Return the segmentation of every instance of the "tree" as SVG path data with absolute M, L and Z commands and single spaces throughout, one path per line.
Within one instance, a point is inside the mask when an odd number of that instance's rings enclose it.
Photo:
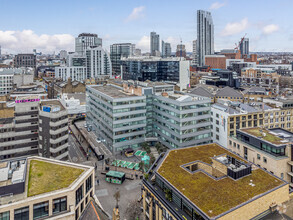
M 151 152 L 150 157 L 150 165 L 152 165 L 155 161 L 156 160 L 153 154 Z
M 147 152 L 149 155 L 150 151 L 151 153 L 150 148 L 147 142 L 143 142 L 145 143 L 141 143 L 143 144 L 141 145 L 143 150 Z
M 139 219 L 143 219 L 141 215 L 142 215 L 141 206 L 140 202 L 139 202 L 135 200 L 134 200 L 130 202 L 129 203 L 126 209 L 125 213 L 126 219 L 132 219 L 134 220 Z
M 144 172 L 144 164 L 141 160 L 141 162 L 139 162 L 139 166 L 140 170 Z

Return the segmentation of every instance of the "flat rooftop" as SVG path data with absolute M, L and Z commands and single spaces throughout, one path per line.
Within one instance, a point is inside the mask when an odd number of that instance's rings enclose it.
M 208 144 L 199 146 L 177 149 L 167 152 L 162 162 L 158 167 L 156 172 L 160 175 L 175 188 L 208 216 L 213 217 L 217 216 L 237 206 L 250 201 L 257 196 L 261 196 L 262 194 L 286 184 L 286 182 L 281 180 L 256 166 L 253 166 L 251 173 L 237 180 L 227 176 L 223 176 L 217 180 L 201 171 L 192 173 L 182 167 L 182 166 L 192 162 L 199 161 L 211 165 L 212 163 L 212 158 L 225 154 L 231 156 L 240 161 L 246 161 L 224 148 L 216 144 Z
M 82 169 L 48 162 L 39 160 L 31 160 L 29 167 L 29 175 L 27 195 L 28 197 L 37 195 L 57 190 L 64 188 L 66 188 L 78 178 L 84 170 Z
M 116 87 L 112 85 L 105 85 L 103 86 L 91 86 L 91 88 L 92 88 L 111 97 L 115 99 L 116 98 L 124 98 L 137 96 L 135 95 L 130 93 L 124 92 L 122 86 L 121 89 Z
M 24 183 L 22 192 L 19 188 L 15 189 L 0 197 L 0 206 L 14 202 L 25 199 L 29 197 L 51 192 L 67 188 L 77 180 L 88 168 L 80 165 L 59 161 L 43 158 L 35 157 L 31 157 L 27 159 L 17 159 L 21 162 L 9 161 L 5 161 L 0 164 L 0 171 L 3 170 L 0 174 L 1 179 L 0 182 L 0 188 L 15 184 Z M 10 174 L 10 170 L 14 170 L 11 176 Z
M 261 139 L 276 145 L 285 144 L 287 143 L 286 139 L 282 137 L 279 136 L 281 136 L 280 132 L 275 132 L 270 130 L 264 129 L 257 127 L 253 128 L 240 129 L 240 131 L 244 132 L 257 138 L 261 138 Z
M 47 106 L 52 108 L 56 107 L 60 107 L 60 110 L 65 110 L 65 108 L 59 100 L 43 100 L 45 101 L 41 101 L 41 105 L 43 106 Z

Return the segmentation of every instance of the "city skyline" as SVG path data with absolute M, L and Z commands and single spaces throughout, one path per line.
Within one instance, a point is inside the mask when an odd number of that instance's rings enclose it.
M 171 43 L 171 47 L 175 49 L 181 38 L 188 52 L 192 52 L 192 41 L 196 39 L 196 10 L 206 10 L 212 13 L 215 31 L 215 51 L 222 49 L 233 48 L 245 33 L 250 40 L 250 51 L 280 51 L 288 52 L 293 51 L 293 37 L 292 24 L 290 24 L 290 6 L 292 2 L 287 0 L 279 1 L 248 1 L 244 3 L 239 1 L 194 1 L 188 0 L 181 2 L 171 1 L 152 1 L 130 1 L 116 2 L 112 1 L 102 2 L 87 1 L 82 8 L 79 1 L 63 2 L 51 1 L 46 4 L 46 10 L 51 13 L 45 13 L 43 2 L 1 1 L 2 11 L 0 18 L 4 21 L 0 27 L 0 44 L 2 48 L 2 53 L 32 52 L 32 48 L 45 53 L 58 53 L 62 49 L 74 52 L 74 39 L 79 34 L 85 32 L 98 34 L 103 40 L 103 44 L 108 51 L 111 44 L 118 43 L 133 43 L 144 52 L 150 51 L 149 32 L 154 31 L 160 35 L 160 39 Z

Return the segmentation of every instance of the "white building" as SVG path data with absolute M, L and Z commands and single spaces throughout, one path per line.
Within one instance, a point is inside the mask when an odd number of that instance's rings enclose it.
M 86 53 L 86 64 L 87 78 L 96 78 L 101 77 L 105 75 L 109 75 L 112 76 L 112 66 L 110 58 L 110 54 L 104 49 L 100 46 L 96 47 L 91 47 L 87 48 Z
M 63 93 L 60 100 L 61 102 L 65 107 L 67 109 L 68 115 L 73 115 L 82 114 L 86 113 L 86 108 L 85 95 L 84 93 L 76 94 L 71 94 Z
M 61 50 L 60 53 L 60 59 L 66 59 L 67 57 L 67 51 L 65 50 Z
M 91 46 L 86 50 L 86 54 L 87 55 L 83 56 L 77 53 L 69 54 L 67 60 L 67 66 L 55 67 L 55 78 L 59 78 L 66 82 L 70 77 L 74 81 L 84 81 L 85 79 L 98 78 L 107 75 L 112 76 L 112 67 L 109 53 L 100 46 Z
M 224 147 L 227 147 L 228 135 L 228 127 L 227 129 L 228 123 L 228 118 L 231 112 L 229 114 L 229 107 L 217 103 L 211 106 L 211 111 L 212 131 L 213 134 L 212 137 L 213 142 L 218 144 Z
M 75 52 L 76 52 L 81 55 L 85 55 L 85 53 L 86 49 L 90 46 L 102 46 L 102 40 L 100 37 L 99 39 L 97 34 L 83 33 L 81 35 L 80 33 L 76 39 L 75 37 Z
M 69 66 L 71 67 L 65 66 L 61 67 L 61 66 L 59 67 L 55 67 L 55 78 L 61 78 L 63 81 L 67 81 L 69 77 L 70 79 L 71 77 L 72 81 L 84 81 L 86 78 L 87 80 L 86 71 L 86 67 L 80 66 Z
M 10 93 L 12 90 L 13 92 L 14 87 L 18 87 L 24 85 L 32 84 L 33 82 L 34 75 L 33 72 L 33 68 L 0 68 L 0 95 L 4 95 Z

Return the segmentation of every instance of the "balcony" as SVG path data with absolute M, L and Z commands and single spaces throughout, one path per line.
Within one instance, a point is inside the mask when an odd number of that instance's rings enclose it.
M 57 134 L 68 130 L 68 126 L 65 126 L 56 130 L 51 130 L 50 128 L 50 133 L 49 131 L 50 135 L 56 135 Z
M 65 123 L 68 123 L 68 118 L 65 118 L 65 119 L 55 122 L 50 121 L 49 125 L 52 127 L 55 127 Z
M 52 144 L 56 144 L 67 139 L 68 139 L 68 134 L 65 135 L 59 138 L 55 139 L 50 138 L 50 143 Z
M 52 148 L 51 146 L 50 151 L 52 153 L 56 153 L 68 147 L 68 143 L 66 143 L 56 148 Z
M 68 151 L 67 151 L 62 154 L 56 157 L 55 159 L 60 160 L 67 156 L 68 156 Z

